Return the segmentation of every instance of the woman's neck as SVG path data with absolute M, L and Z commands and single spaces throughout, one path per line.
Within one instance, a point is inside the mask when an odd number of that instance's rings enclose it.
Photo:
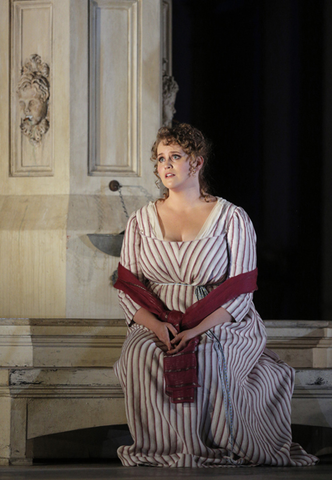
M 191 209 L 199 203 L 205 200 L 201 196 L 199 187 L 197 188 L 194 187 L 192 188 L 179 191 L 173 190 L 169 190 L 169 195 L 167 199 L 168 206 L 173 207 L 177 207 L 177 208 L 181 207 L 181 210 Z

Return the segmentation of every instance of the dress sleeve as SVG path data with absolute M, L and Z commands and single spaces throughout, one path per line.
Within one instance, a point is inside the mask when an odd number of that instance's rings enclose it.
M 228 278 L 250 271 L 256 268 L 256 234 L 252 223 L 246 212 L 241 208 L 237 206 L 231 218 L 228 226 L 227 237 L 229 261 L 228 274 Z M 253 297 L 253 293 L 242 294 L 222 305 L 232 316 L 236 322 L 240 322 L 248 312 L 252 304 Z
M 140 281 L 144 282 L 144 278 L 142 272 L 139 259 L 140 257 L 140 247 L 141 237 L 135 213 L 131 215 L 128 221 L 124 237 L 120 259 L 120 263 L 134 274 Z M 141 308 L 137 303 L 132 300 L 129 296 L 120 290 L 118 290 L 118 296 L 120 304 L 124 312 L 127 324 L 130 325 L 137 310 Z

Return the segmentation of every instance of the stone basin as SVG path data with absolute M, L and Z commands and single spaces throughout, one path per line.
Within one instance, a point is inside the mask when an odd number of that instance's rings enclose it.
M 108 255 L 118 257 L 120 256 L 124 235 L 124 232 L 117 234 L 87 234 L 88 237 L 92 244 L 99 250 Z

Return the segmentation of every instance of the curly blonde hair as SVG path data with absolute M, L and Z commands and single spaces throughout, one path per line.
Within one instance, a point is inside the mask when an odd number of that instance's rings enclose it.
M 162 127 L 158 130 L 156 139 L 151 150 L 152 152 L 151 159 L 154 163 L 154 174 L 156 175 L 157 179 L 156 183 L 159 188 L 161 180 L 158 174 L 157 150 L 160 143 L 162 142 L 166 145 L 171 145 L 176 144 L 180 146 L 187 155 L 189 155 L 190 173 L 194 172 L 194 166 L 195 160 L 198 156 L 202 156 L 204 160 L 202 167 L 199 171 L 199 184 L 201 197 L 205 199 L 207 202 L 211 201 L 214 197 L 208 193 L 209 188 L 206 180 L 204 176 L 204 172 L 207 162 L 211 147 L 210 143 L 204 136 L 200 130 L 186 123 L 176 124 L 174 127 Z M 167 188 L 163 198 L 165 199 L 169 196 L 169 192 Z

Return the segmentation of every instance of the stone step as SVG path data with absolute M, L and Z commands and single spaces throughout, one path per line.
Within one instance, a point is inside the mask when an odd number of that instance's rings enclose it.
M 126 335 L 126 326 L 124 320 L 120 319 L 35 319 L 24 318 L 20 319 L 0 319 L 0 366 L 8 367 L 21 366 L 40 367 L 112 367 L 120 354 L 122 345 Z M 269 320 L 265 322 L 268 338 L 267 346 L 278 354 L 285 361 L 295 368 L 327 368 L 332 367 L 332 321 L 303 321 L 281 320 Z

